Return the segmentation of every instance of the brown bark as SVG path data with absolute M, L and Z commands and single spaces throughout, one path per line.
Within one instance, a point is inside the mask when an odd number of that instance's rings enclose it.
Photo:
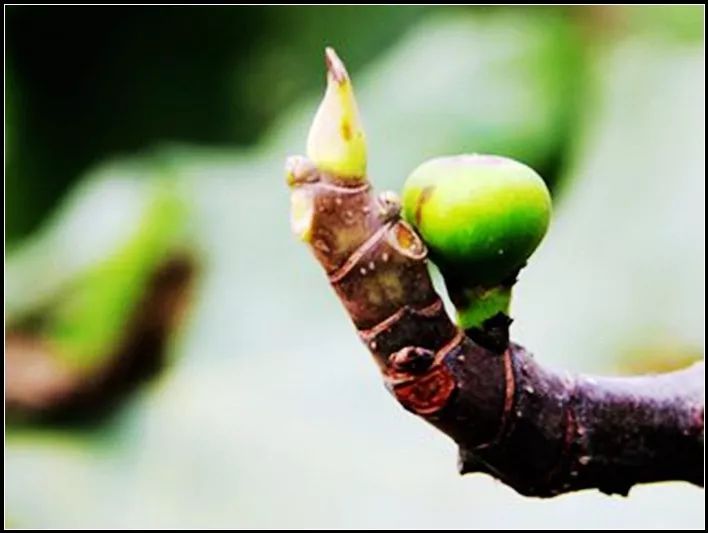
M 301 228 L 306 225 L 308 242 L 382 372 L 385 383 L 404 408 L 420 416 L 455 440 L 460 450 L 460 471 L 489 473 L 524 495 L 543 497 L 593 487 L 607 493 L 625 494 L 637 483 L 680 479 L 703 486 L 704 371 L 702 363 L 681 371 L 661 375 L 625 378 L 594 378 L 547 371 L 522 347 L 511 343 L 505 349 L 491 351 L 478 344 L 450 321 L 428 275 L 425 246 L 410 225 L 400 219 L 395 198 L 389 194 L 374 197 L 367 182 L 346 182 L 320 172 L 302 158 L 294 158 L 289 163 L 293 193 L 309 200 L 311 208 L 295 222 Z

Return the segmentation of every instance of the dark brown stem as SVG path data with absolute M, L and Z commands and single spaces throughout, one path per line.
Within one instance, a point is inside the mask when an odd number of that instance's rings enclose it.
M 426 248 L 414 230 L 399 218 L 396 202 L 390 194 L 374 197 L 367 182 L 350 185 L 318 171 L 301 158 L 291 160 L 289 168 L 294 194 L 311 202 L 305 220 L 296 220 L 297 227 L 307 226 L 306 238 L 383 374 L 386 385 L 405 408 L 428 421 L 455 440 L 460 449 L 460 472 L 482 472 L 492 475 L 525 495 L 543 497 L 594 487 L 609 494 L 625 494 L 638 483 L 681 479 L 703 487 L 704 380 L 703 363 L 678 372 L 654 376 L 623 378 L 594 378 L 553 372 L 540 366 L 524 348 L 510 343 L 506 350 L 490 350 L 479 345 L 451 322 L 431 282 L 426 265 Z

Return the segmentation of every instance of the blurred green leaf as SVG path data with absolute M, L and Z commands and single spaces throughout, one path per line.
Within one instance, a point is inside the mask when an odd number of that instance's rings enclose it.
M 137 230 L 124 245 L 99 262 L 68 287 L 58 304 L 51 309 L 45 323 L 42 334 L 61 357 L 75 367 L 94 366 L 110 354 L 110 350 L 125 333 L 126 326 L 145 290 L 151 276 L 179 242 L 175 239 L 184 232 L 186 211 L 183 200 L 176 195 L 168 181 L 159 180 L 151 184 L 146 210 L 142 215 Z
M 704 39 L 705 5 L 654 5 L 644 6 L 637 6 L 627 7 L 629 31 L 633 33 L 642 32 L 652 35 L 662 36 L 673 40 L 699 44 Z

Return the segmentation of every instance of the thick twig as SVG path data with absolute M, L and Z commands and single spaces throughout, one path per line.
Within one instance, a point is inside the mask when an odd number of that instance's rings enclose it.
M 412 228 L 399 218 L 396 198 L 388 193 L 374 198 L 366 181 L 346 181 L 319 171 L 305 158 L 292 158 L 289 163 L 290 180 L 298 210 L 294 224 L 309 243 L 382 372 L 386 384 L 401 404 L 452 437 L 460 447 L 460 472 L 483 472 L 495 476 L 522 494 L 543 497 L 588 488 L 598 488 L 604 492 L 625 494 L 637 483 L 679 479 L 703 486 L 704 381 L 702 364 L 671 374 L 631 378 L 594 378 L 556 373 L 543 368 L 521 347 L 513 344 L 497 354 L 475 343 L 450 321 L 430 280 L 426 263 L 426 248 Z

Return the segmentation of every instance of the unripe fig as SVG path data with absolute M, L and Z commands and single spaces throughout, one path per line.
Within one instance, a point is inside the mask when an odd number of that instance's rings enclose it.
M 462 327 L 479 327 L 498 312 L 506 313 L 515 276 L 542 240 L 548 227 L 551 209 L 551 198 L 544 182 L 536 172 L 524 164 L 504 157 L 485 155 L 461 155 L 437 158 L 427 161 L 414 170 L 405 183 L 402 198 L 405 219 L 415 227 L 429 248 L 431 258 L 441 270 L 458 311 L 458 317 Z
M 404 216 L 419 232 L 430 250 L 432 259 L 442 268 L 454 274 L 463 276 L 470 285 L 493 286 L 514 275 L 540 243 L 548 227 L 551 208 L 550 195 L 542 179 L 528 166 L 505 157 L 482 155 L 460 155 L 429 160 L 415 169 L 405 183 L 403 194 Z

